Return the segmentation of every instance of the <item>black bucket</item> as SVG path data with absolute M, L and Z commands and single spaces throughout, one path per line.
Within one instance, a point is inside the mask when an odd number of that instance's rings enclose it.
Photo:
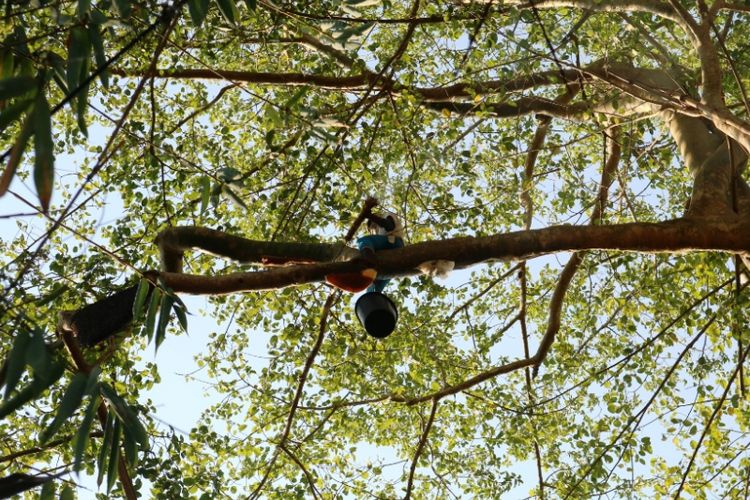
M 355 312 L 360 322 L 369 335 L 378 338 L 384 338 L 391 334 L 395 328 L 398 317 L 398 313 L 395 304 L 385 295 L 379 292 L 368 292 L 359 297 L 355 305 Z

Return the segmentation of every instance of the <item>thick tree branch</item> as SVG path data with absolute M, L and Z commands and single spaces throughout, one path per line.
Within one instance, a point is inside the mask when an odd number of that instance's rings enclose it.
M 413 87 L 402 85 L 385 76 L 380 76 L 373 71 L 344 76 L 335 76 L 300 73 L 278 73 L 212 69 L 159 69 L 148 71 L 113 68 L 111 74 L 126 77 L 151 77 L 173 79 L 204 80 L 222 80 L 263 85 L 288 86 L 312 86 L 332 90 L 366 91 L 370 89 L 387 90 L 396 93 L 406 91 L 419 95 L 424 100 L 436 102 L 470 98 L 476 95 L 486 95 L 524 90 L 538 87 L 576 82 L 582 76 L 578 69 L 567 69 L 563 71 L 546 71 L 507 80 L 490 80 L 478 82 L 463 82 L 445 86 L 427 87 Z M 355 62 L 346 55 L 319 42 L 313 39 L 304 42 L 328 53 L 339 62 L 348 66 L 354 66 Z
M 519 8 L 529 8 L 534 7 L 538 9 L 550 9 L 571 8 L 601 12 L 639 12 L 646 13 L 671 20 L 681 25 L 683 24 L 683 20 L 667 3 L 653 0 L 542 0 L 530 2 L 526 0 L 507 0 L 502 5 L 513 5 Z M 465 0 L 460 3 L 469 4 L 481 4 L 491 0 Z
M 227 234 L 221 231 L 200 227 L 185 226 L 168 228 L 159 234 L 156 241 L 160 249 L 163 269 L 169 272 L 180 272 L 184 251 L 195 248 L 243 263 L 283 263 L 281 262 L 268 262 L 270 258 L 280 257 L 292 262 L 331 261 L 354 258 L 359 255 L 358 251 L 341 243 L 336 244 L 257 241 Z
M 680 253 L 698 251 L 720 251 L 734 253 L 750 252 L 750 222 L 731 218 L 709 219 L 686 218 L 659 223 L 634 223 L 600 226 L 560 226 L 481 237 L 468 237 L 418 243 L 400 249 L 377 253 L 374 266 L 382 276 L 397 276 L 418 274 L 418 265 L 431 260 L 453 260 L 458 269 L 492 260 L 508 260 L 525 259 L 563 251 L 596 250 L 632 251 L 647 253 Z M 298 265 L 264 271 L 236 273 L 212 277 L 166 272 L 159 273 L 167 286 L 178 292 L 197 294 L 223 294 L 244 291 L 273 289 L 325 280 L 326 274 L 359 271 L 370 265 L 355 259 L 348 261 Z M 335 255 L 339 246 L 323 244 L 308 244 L 315 255 L 330 254 Z M 178 228 L 186 233 L 208 231 L 202 228 Z M 195 238 L 189 246 L 202 248 L 200 238 Z M 246 250 L 262 257 L 258 249 Z M 303 256 L 295 250 L 292 255 L 294 259 Z M 263 249 L 266 242 L 253 242 Z M 213 246 L 213 253 L 222 254 Z M 350 249 L 352 255 L 357 251 Z

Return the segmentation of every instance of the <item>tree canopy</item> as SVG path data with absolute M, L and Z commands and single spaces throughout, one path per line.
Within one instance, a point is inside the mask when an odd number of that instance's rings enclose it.
M 3 5 L 0 51 L 0 212 L 5 223 L 0 263 L 1 436 L 2 492 L 73 498 L 83 471 L 98 481 L 100 497 L 229 498 L 442 498 L 745 497 L 750 489 L 750 400 L 743 366 L 749 350 L 745 256 L 750 250 L 750 188 L 745 180 L 750 138 L 748 5 L 730 0 L 483 0 L 177 1 L 167 4 L 147 0 L 7 1 Z M 219 400 L 186 435 L 160 422 L 146 391 L 160 382 L 158 359 L 182 355 L 163 348 L 153 363 L 150 349 L 187 330 L 206 344 L 194 364 Z M 359 271 L 367 264 L 394 278 L 386 292 L 400 307 L 398 329 L 385 340 L 368 337 L 353 314 L 354 296 L 326 285 L 326 274 Z M 372 195 L 406 222 L 406 246 L 365 261 L 343 241 L 365 198 Z M 452 260 L 456 269 L 446 282 L 421 274 L 419 265 L 432 260 Z M 210 295 L 210 309 L 187 312 L 183 294 Z M 212 331 L 191 331 L 190 320 L 199 314 L 216 321 Z M 267 267 L 269 258 L 292 262 L 284 267 Z M 184 391 L 205 390 L 188 377 Z

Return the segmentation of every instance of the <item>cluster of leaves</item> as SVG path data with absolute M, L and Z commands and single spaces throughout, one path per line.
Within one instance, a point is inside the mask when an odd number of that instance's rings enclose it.
M 89 373 L 77 372 L 71 377 L 67 387 L 63 392 L 53 419 L 39 434 L 38 441 L 40 446 L 47 445 L 79 409 L 83 409 L 81 420 L 74 438 L 71 442 L 74 450 L 73 470 L 77 472 L 82 468 L 93 424 L 103 402 L 110 408 L 104 428 L 104 438 L 95 464 L 98 470 L 97 483 L 101 484 L 106 473 L 108 493 L 117 478 L 117 466 L 122 446 L 129 467 L 137 466 L 139 449 L 148 450 L 149 437 L 134 408 L 127 404 L 110 385 L 99 380 L 101 370 L 97 367 Z M 22 329 L 16 337 L 4 366 L 4 399 L 0 407 L 0 419 L 6 417 L 27 403 L 38 398 L 61 378 L 65 370 L 65 361 L 45 344 L 44 333 L 38 330 L 31 332 Z M 26 379 L 26 384 L 19 389 L 17 384 Z M 23 377 L 29 368 L 30 376 Z
M 524 209 L 518 193 L 528 192 L 534 205 L 534 226 L 585 221 L 597 191 L 608 123 L 602 116 L 553 121 L 531 178 L 524 178 L 524 163 L 539 122 L 530 116 L 496 120 L 485 105 L 531 96 L 556 98 L 555 86 L 467 96 L 475 111 L 458 114 L 424 106 L 419 88 L 508 80 L 557 69 L 545 39 L 556 42 L 555 57 L 570 67 L 607 56 L 655 68 L 643 29 L 679 64 L 695 64 L 685 37 L 649 14 L 513 8 L 499 5 L 421 4 L 414 32 L 408 37 L 413 2 L 187 0 L 165 14 L 154 1 L 41 3 L 33 13 L 13 15 L 2 34 L 0 139 L 7 150 L 2 192 L 34 176 L 41 209 L 59 218 L 68 202 L 78 208 L 35 254 L 36 221 L 18 220 L 22 230 L 3 245 L 1 280 L 10 285 L 0 308 L 1 354 L 8 360 L 0 432 L 17 432 L 5 455 L 71 434 L 73 439 L 13 461 L 13 472 L 65 458 L 71 469 L 84 468 L 111 489 L 122 451 L 139 488 L 166 497 L 238 495 L 252 491 L 268 471 L 267 493 L 286 499 L 320 489 L 328 496 L 400 496 L 430 413 L 430 402 L 408 405 L 388 399 L 420 397 L 524 356 L 519 306 L 525 304 L 524 328 L 533 347 L 547 327 L 549 302 L 562 264 L 553 258 L 528 266 L 522 286 L 518 268 L 497 264 L 454 276 L 448 286 L 423 277 L 393 281 L 388 290 L 401 309 L 398 330 L 384 343 L 369 338 L 358 328 L 349 297 L 335 304 L 294 419 L 288 419 L 303 368 L 314 345 L 327 290 L 315 286 L 214 299 L 195 337 L 206 344 L 196 359 L 218 400 L 185 437 L 167 428 L 165 439 L 146 414 L 156 411 L 143 393 L 159 381 L 158 370 L 138 357 L 152 340 L 157 348 L 186 324 L 186 306 L 161 283 L 149 294 L 142 280 L 132 311 L 141 334 L 117 339 L 116 352 L 95 372 L 64 377 L 64 359 L 44 344 L 58 311 L 80 308 L 118 289 L 133 269 L 159 266 L 153 237 L 166 225 L 199 224 L 262 240 L 308 241 L 337 238 L 345 232 L 366 195 L 374 194 L 407 221 L 408 242 L 497 233 L 522 228 Z M 415 465 L 415 495 L 492 497 L 539 492 L 540 483 L 524 467 L 540 448 L 545 491 L 579 497 L 620 490 L 647 497 L 672 493 L 720 395 L 733 376 L 737 345 L 747 346 L 745 291 L 734 293 L 726 283 L 732 267 L 723 256 L 647 256 L 613 253 L 590 253 L 567 294 L 561 330 L 538 378 L 528 380 L 523 372 L 500 376 L 440 401 L 424 450 Z M 657 118 L 621 123 L 623 157 L 603 222 L 658 221 L 682 214 L 690 176 Z M 737 391 L 715 422 L 688 483 L 697 489 L 705 477 L 719 476 L 712 486 L 731 495 L 746 473 L 745 438 L 727 442 L 728 435 L 744 436 L 750 424 L 747 397 Z M 311 83 L 284 85 L 284 75 L 347 78 L 366 72 L 396 81 L 395 87 L 322 88 Z M 276 75 L 275 84 L 168 77 L 183 69 Z M 722 14 L 718 20 L 728 25 L 727 51 L 740 66 L 747 63 L 747 28 Z M 190 254 L 185 265 L 192 273 L 209 275 L 248 268 Z M 99 438 L 90 438 L 101 401 L 110 409 Z M 102 136 L 126 113 L 110 151 L 102 151 Z M 584 98 L 592 100 L 613 90 L 601 82 L 587 86 Z M 38 329 L 12 330 L 20 310 Z M 739 102 L 741 89 L 729 81 L 726 94 Z M 147 78 L 152 65 L 167 77 Z M 277 446 L 288 427 L 288 447 Z M 26 161 L 33 138 L 34 160 Z M 406 38 L 409 46 L 393 61 Z

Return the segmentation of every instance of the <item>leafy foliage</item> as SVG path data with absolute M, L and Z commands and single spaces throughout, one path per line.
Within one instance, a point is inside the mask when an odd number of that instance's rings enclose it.
M 0 354 L 4 360 L 0 432 L 8 437 L 0 454 L 10 473 L 34 470 L 76 472 L 95 479 L 108 496 L 150 495 L 163 498 L 265 497 L 546 497 L 579 498 L 606 494 L 650 498 L 687 494 L 739 498 L 747 490 L 748 402 L 743 364 L 748 348 L 746 279 L 739 260 L 723 253 L 648 254 L 614 249 L 589 251 L 571 276 L 554 342 L 535 377 L 529 368 L 491 375 L 498 366 L 532 356 L 551 323 L 550 309 L 568 254 L 515 263 L 489 262 L 454 274 L 446 283 L 415 275 L 393 280 L 387 292 L 400 306 L 399 328 L 384 342 L 367 337 L 356 322 L 351 296 L 334 296 L 323 284 L 211 297 L 210 332 L 188 325 L 186 305 L 162 278 L 148 296 L 148 281 L 141 278 L 128 334 L 76 354 L 75 341 L 55 334 L 58 312 L 77 309 L 123 287 L 139 269 L 159 269 L 156 235 L 169 226 L 206 226 L 259 241 L 340 242 L 367 195 L 374 195 L 407 222 L 407 244 L 458 237 L 473 237 L 562 224 L 659 222 L 682 216 L 695 180 L 661 110 L 635 113 L 631 97 L 642 91 L 665 109 L 700 98 L 709 75 L 680 15 L 702 20 L 723 71 L 719 79 L 730 118 L 748 120 L 743 104 L 749 59 L 747 7 L 718 3 L 709 24 L 704 2 L 563 2 L 477 2 L 181 0 L 166 7 L 149 0 L 81 1 L 7 3 L 0 33 L 0 193 L 4 214 L 33 210 L 33 215 L 2 216 Z M 206 344 L 194 363 L 219 399 L 185 435 L 155 419 L 158 404 L 144 395 L 160 378 L 157 366 L 144 360 L 145 348 L 183 330 Z M 675 89 L 625 88 L 630 82 L 606 77 L 598 60 L 670 72 Z M 209 276 L 256 269 L 197 253 L 187 256 L 185 273 Z M 75 496 L 71 485 L 56 483 L 62 499 Z M 612 156 L 620 156 L 606 184 L 603 172 Z M 56 488 L 48 481 L 39 492 L 50 499 Z M 198 391 L 196 380 L 186 377 L 184 391 Z M 162 346 L 159 358 L 183 356 Z M 707 134 L 719 138 L 722 119 Z M 698 121 L 697 110 L 676 108 Z

